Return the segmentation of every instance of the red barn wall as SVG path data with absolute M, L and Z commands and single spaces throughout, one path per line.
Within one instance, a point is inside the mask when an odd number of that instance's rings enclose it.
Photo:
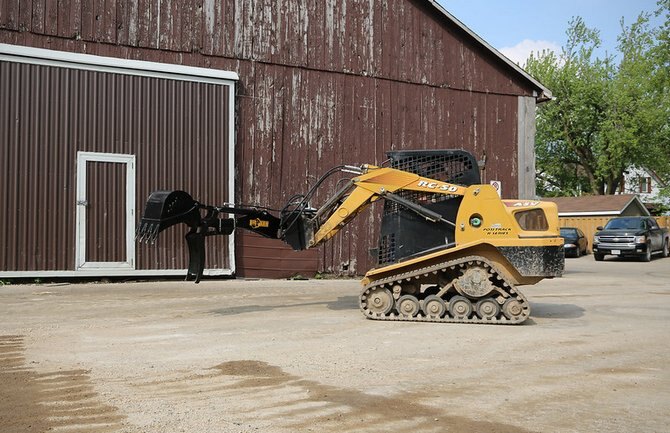
M 518 96 L 533 96 L 533 87 L 518 73 L 485 48 L 426 1 L 414 0 L 365 1 L 231 0 L 120 0 L 103 2 L 90 0 L 0 0 L 0 42 L 5 43 L 116 57 L 221 69 L 237 72 L 241 76 L 237 92 L 236 170 L 237 202 L 280 208 L 293 193 L 304 192 L 327 168 L 344 163 L 382 163 L 386 151 L 399 149 L 464 148 L 486 163 L 483 180 L 502 180 L 504 197 L 517 195 Z M 374 212 L 366 212 L 320 251 L 303 253 L 306 273 L 312 266 L 326 272 L 360 274 L 373 265 L 367 251 L 375 244 L 379 225 Z M 264 275 L 243 257 L 256 244 L 253 236 L 238 243 L 239 275 Z M 256 247 L 253 254 L 294 254 L 285 249 L 264 253 Z M 327 198 L 327 190 L 316 199 Z M 282 275 L 280 268 L 273 275 Z

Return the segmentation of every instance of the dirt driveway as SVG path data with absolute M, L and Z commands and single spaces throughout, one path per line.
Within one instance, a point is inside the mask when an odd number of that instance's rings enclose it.
M 357 307 L 358 282 L 326 280 L 298 281 L 206 281 L 198 285 L 178 282 L 18 285 L 0 287 L 0 432 L 264 432 L 667 432 L 670 421 L 670 259 L 656 259 L 649 263 L 609 260 L 598 264 L 589 256 L 567 260 L 565 277 L 522 289 L 531 302 L 531 319 L 521 326 L 505 326 L 380 322 L 364 319 Z

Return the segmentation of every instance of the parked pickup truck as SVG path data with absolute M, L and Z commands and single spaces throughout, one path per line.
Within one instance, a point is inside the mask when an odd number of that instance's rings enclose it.
M 604 227 L 597 227 L 597 231 L 594 236 L 593 249 L 593 254 L 596 261 L 602 261 L 606 254 L 625 257 L 638 257 L 643 261 L 650 261 L 652 254 L 661 253 L 664 258 L 670 254 L 670 242 L 668 229 L 660 227 L 654 218 L 650 217 L 636 216 L 638 217 L 619 217 L 609 220 Z

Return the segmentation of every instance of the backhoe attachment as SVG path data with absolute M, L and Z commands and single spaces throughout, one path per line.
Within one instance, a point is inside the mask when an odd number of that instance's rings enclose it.
M 151 193 L 146 203 L 145 210 L 136 233 L 136 240 L 153 243 L 157 240 L 159 233 L 172 226 L 181 223 L 186 224 L 189 228 L 186 238 L 189 251 L 189 263 L 186 280 L 199 282 L 203 274 L 205 263 L 205 237 L 215 235 L 230 235 L 237 228 L 247 229 L 268 238 L 278 238 L 280 220 L 263 209 L 236 207 L 228 204 L 218 207 L 201 204 L 184 191 L 156 191 Z

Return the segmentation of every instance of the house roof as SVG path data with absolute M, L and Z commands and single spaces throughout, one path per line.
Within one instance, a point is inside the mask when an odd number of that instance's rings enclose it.
M 541 199 L 544 201 L 550 201 L 557 204 L 559 216 L 620 215 L 631 206 L 639 208 L 642 215 L 649 215 L 648 211 L 637 195 L 633 194 L 620 194 L 618 195 L 584 196 L 578 197 L 550 197 Z
M 449 20 L 459 27 L 475 40 L 477 42 L 509 66 L 533 85 L 539 92 L 536 96 L 538 102 L 543 102 L 552 99 L 552 92 L 518 65 L 509 59 L 492 46 L 455 17 L 451 14 L 442 6 L 434 0 L 425 0 L 429 3 Z

